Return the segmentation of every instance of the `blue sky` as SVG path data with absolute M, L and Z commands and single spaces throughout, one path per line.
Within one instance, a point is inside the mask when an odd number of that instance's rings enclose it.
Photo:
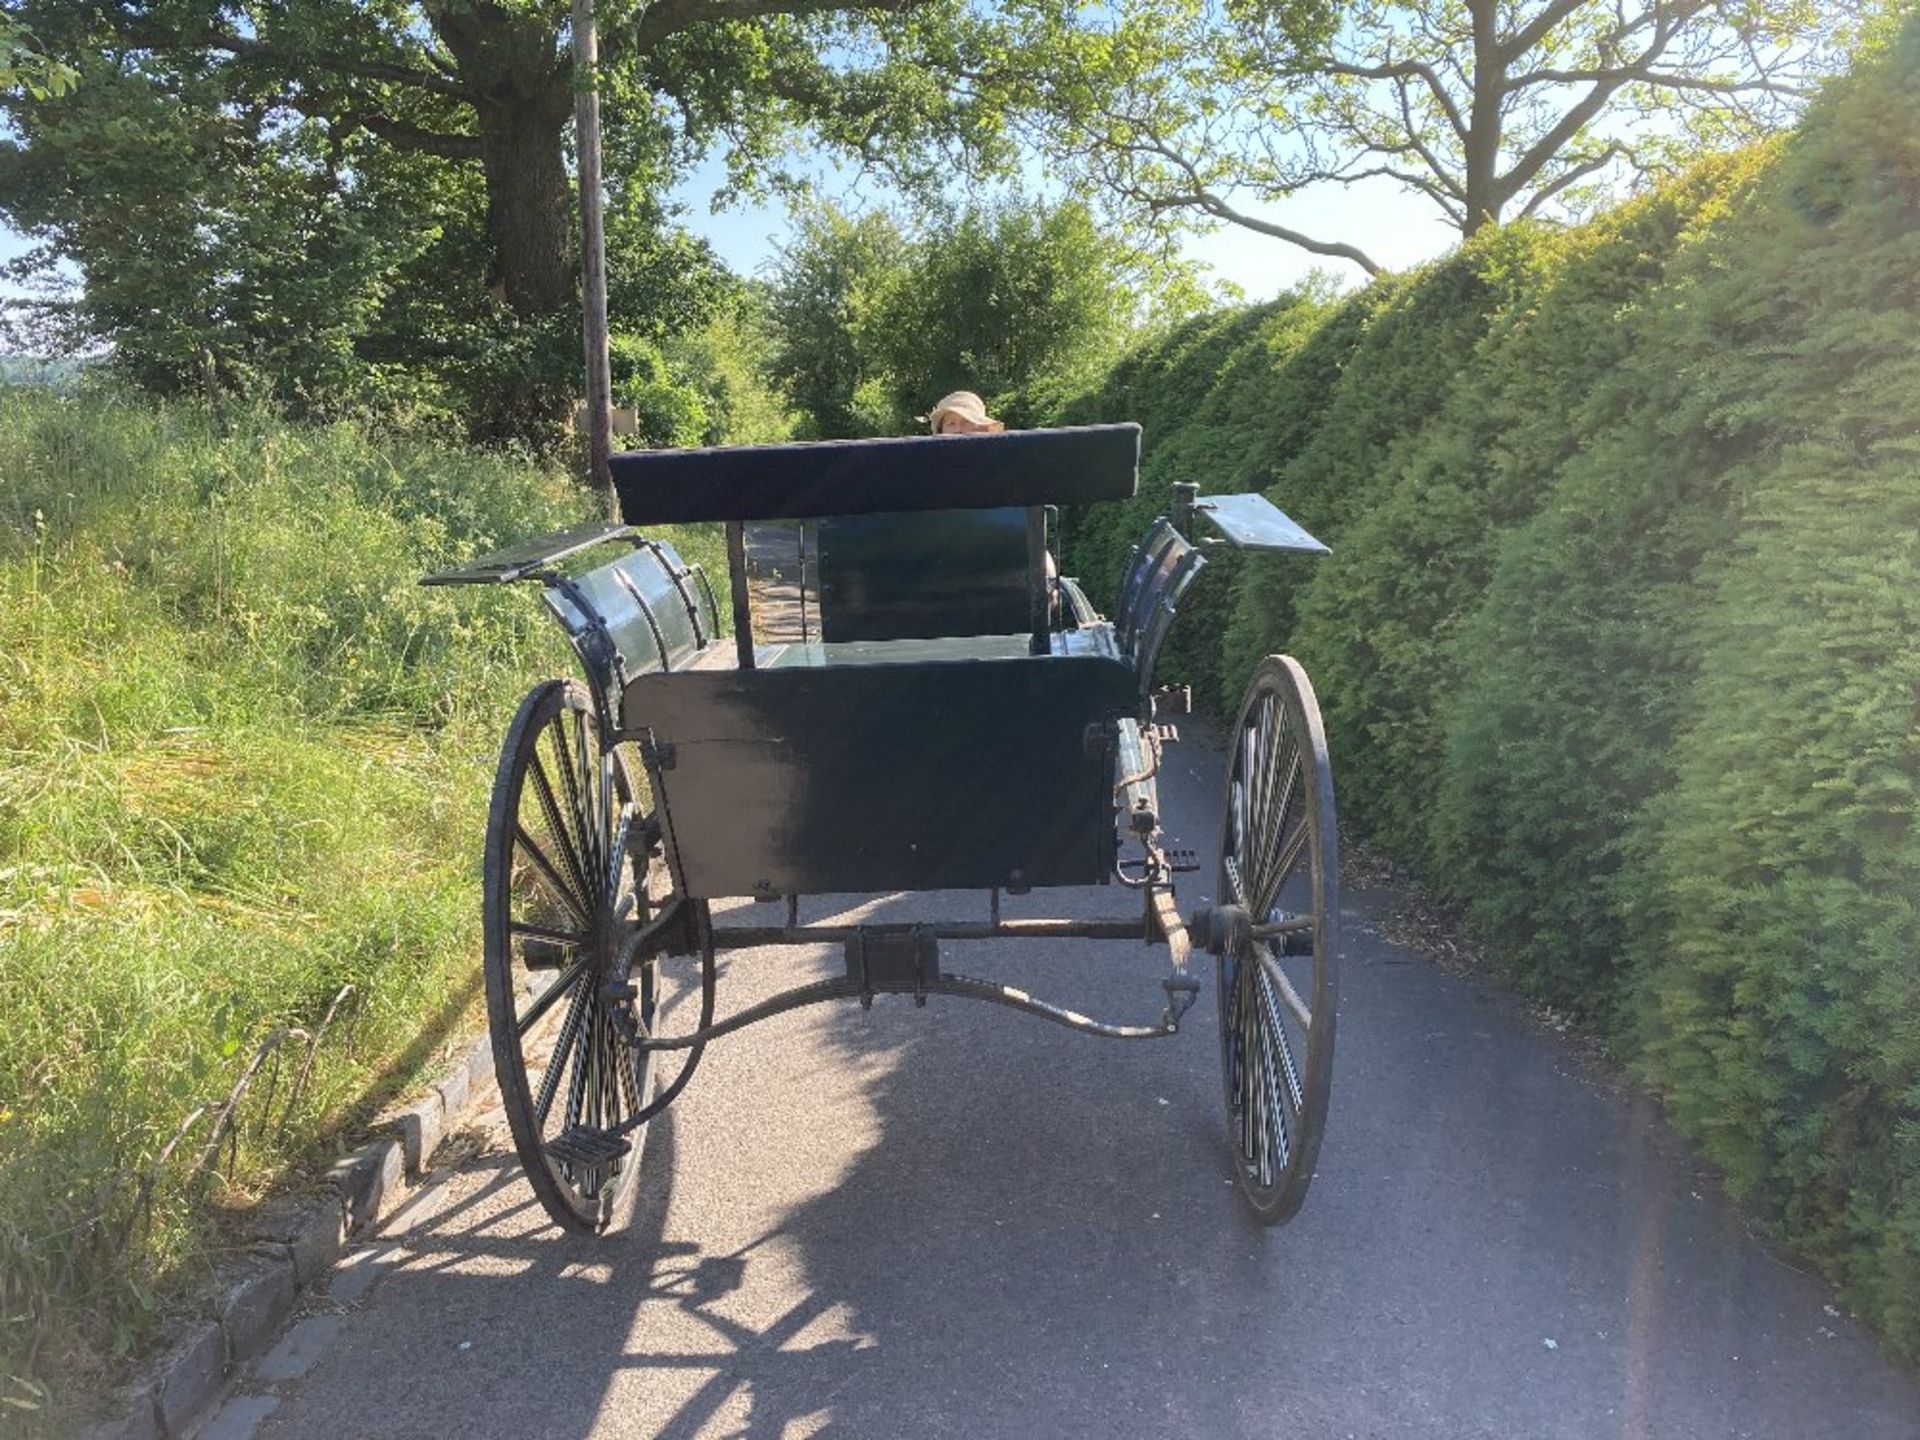
M 1448 249 L 1458 238 L 1429 204 L 1389 183 L 1372 181 L 1344 189 L 1333 187 L 1275 206 L 1248 206 L 1256 214 L 1322 238 L 1355 243 L 1388 269 L 1401 269 L 1430 259 Z M 1285 243 L 1239 227 L 1225 227 L 1212 234 L 1190 238 L 1182 252 L 1209 267 L 1216 278 L 1237 285 L 1249 300 L 1266 300 L 1318 268 L 1351 283 L 1362 278 L 1357 266 L 1311 255 Z M 723 179 L 723 167 L 716 157 L 694 171 L 674 192 L 687 226 L 710 241 L 721 258 L 737 271 L 755 275 L 773 256 L 789 231 L 788 215 L 779 204 L 745 206 L 714 212 L 710 204 Z M 852 210 L 887 202 L 887 189 L 869 180 L 864 183 L 828 164 L 815 168 L 812 186 L 816 195 Z

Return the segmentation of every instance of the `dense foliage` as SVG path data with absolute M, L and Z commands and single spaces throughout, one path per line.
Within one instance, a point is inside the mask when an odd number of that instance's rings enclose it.
M 1069 565 L 1102 592 L 1173 479 L 1260 486 L 1335 548 L 1329 559 L 1236 565 L 1170 661 L 1224 706 L 1259 653 L 1287 647 L 1308 660 L 1329 719 L 1344 817 L 1466 906 L 1500 966 L 1532 992 L 1603 1027 L 1762 1217 L 1825 1267 L 1903 1352 L 1920 1353 L 1920 665 L 1920 450 L 1912 436 L 1920 357 L 1920 19 L 1825 92 L 1794 136 L 1700 166 L 1664 188 L 1576 230 L 1483 232 L 1446 261 L 1333 303 L 1309 295 L 1193 322 L 1133 354 L 1063 415 L 1142 419 L 1149 431 L 1140 501 L 1074 519 Z
M 1635 994 L 1644 1007 L 1645 1065 L 1735 1184 L 1836 1269 L 1859 1304 L 1910 1347 L 1920 1338 L 1920 573 L 1920 140 L 1920 23 L 1914 23 L 1889 60 L 1866 67 L 1789 145 L 1754 206 L 1734 219 L 1667 336 L 1700 404 L 1697 424 L 1719 444 L 1734 536 L 1700 565 L 1692 648 L 1697 667 L 1671 759 L 1676 784 L 1649 808 L 1629 902 L 1636 916 Z
M 41 303 L 14 297 L 12 343 L 37 350 L 111 345 L 111 366 L 154 395 L 233 393 L 321 420 L 351 413 L 434 423 L 481 440 L 558 440 L 552 419 L 578 390 L 580 343 L 576 310 L 522 314 L 507 302 L 487 232 L 486 195 L 477 172 L 443 156 L 390 147 L 365 132 L 335 133 L 315 121 L 283 122 L 267 110 L 236 104 L 233 77 L 221 71 L 173 75 L 90 57 L 72 93 L 19 107 L 0 152 L 0 211 L 37 244 L 16 270 L 70 265 L 82 281 L 74 295 Z M 743 303 L 738 287 L 701 243 L 671 224 L 641 185 L 617 186 L 607 224 L 612 327 L 634 343 L 654 345 L 713 323 Z
M 884 211 L 852 218 L 828 206 L 803 216 L 798 235 L 783 253 L 772 287 L 771 314 L 778 338 L 773 371 L 790 390 L 811 435 L 829 438 L 898 433 L 948 391 L 973 389 L 1010 423 L 1026 423 L 1094 380 L 1144 322 L 1178 315 L 1199 305 L 1202 294 L 1187 270 L 1174 264 L 1154 266 L 1096 228 L 1085 206 L 1070 201 L 1051 206 L 1006 203 L 933 216 L 910 233 Z
M 406 1084 L 472 1021 L 478 986 L 477 842 L 503 719 L 533 676 L 572 667 L 532 596 L 422 589 L 417 578 L 435 565 L 581 518 L 582 495 L 562 477 L 516 461 L 370 436 L 348 425 L 296 427 L 246 412 L 210 426 L 203 412 L 9 389 L 0 397 L 0 795 L 0 1378 L 13 1424 L 48 1397 L 70 1404 L 95 1387 L 102 1358 L 138 1344 L 164 1315 L 190 1305 L 221 1220 Z M 299 1052 L 247 1102 L 235 1155 L 189 1181 L 213 1118 L 206 1111 L 165 1165 L 159 1154 L 197 1107 L 221 1101 L 258 1045 L 279 1026 L 316 1030 L 349 985 L 297 1103 L 287 1105 Z M 717 535 L 679 536 L 691 555 L 719 564 Z
M 343 401 L 420 388 L 479 437 L 551 444 L 580 388 L 578 251 L 569 145 L 577 95 L 566 0 L 470 5 L 301 0 L 254 6 L 218 0 L 19 0 L 0 29 L 0 214 L 41 245 L 23 267 L 53 281 L 77 279 L 72 302 L 40 312 L 77 345 L 109 345 L 143 383 L 160 390 L 233 388 L 337 411 Z M 941 81 L 998 22 L 947 0 L 912 7 L 879 0 L 613 3 L 598 11 L 613 325 L 650 341 L 700 322 L 684 312 L 710 302 L 716 267 L 662 210 L 673 182 L 708 157 L 725 166 L 728 186 L 767 194 L 782 178 L 801 132 L 910 182 L 960 148 L 980 167 L 1006 162 L 998 98 Z

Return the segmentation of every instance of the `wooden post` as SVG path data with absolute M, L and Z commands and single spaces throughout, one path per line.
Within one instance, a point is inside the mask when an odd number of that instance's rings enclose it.
M 592 0 L 572 0 L 572 36 L 576 94 L 576 111 L 585 365 L 585 395 L 590 483 L 602 493 L 610 520 L 619 518 L 611 478 L 611 396 L 599 111 L 597 91 L 598 44 Z

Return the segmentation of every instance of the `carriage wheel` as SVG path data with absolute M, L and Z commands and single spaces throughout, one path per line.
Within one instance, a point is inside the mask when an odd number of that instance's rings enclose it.
M 1313 689 L 1302 667 L 1288 656 L 1269 656 L 1257 667 L 1234 728 L 1223 816 L 1218 903 L 1233 908 L 1218 945 L 1218 991 L 1226 1104 L 1239 1188 L 1259 1221 L 1282 1223 L 1298 1211 L 1310 1186 L 1328 1104 L 1337 999 L 1338 862 L 1333 788 L 1324 732 Z
M 664 867 L 645 840 L 645 808 L 637 804 L 628 765 L 617 749 L 604 746 L 587 689 L 574 680 L 541 684 L 526 697 L 509 729 L 495 781 L 485 847 L 484 904 L 485 980 L 496 1076 L 518 1156 L 537 1197 L 556 1224 L 591 1232 L 604 1226 L 637 1169 L 638 1143 L 622 1154 L 583 1154 L 572 1140 L 614 1128 L 649 1102 L 655 1076 L 651 1052 L 638 1051 L 632 1043 L 655 1023 L 656 977 L 653 961 L 634 966 L 634 973 L 616 974 L 621 939 L 671 893 Z

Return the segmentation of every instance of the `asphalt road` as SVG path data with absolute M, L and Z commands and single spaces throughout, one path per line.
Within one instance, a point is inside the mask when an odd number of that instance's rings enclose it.
M 1443 973 L 1376 934 L 1392 895 L 1348 888 L 1336 1087 L 1318 1181 L 1299 1219 L 1269 1232 L 1244 1218 L 1229 1182 L 1210 991 L 1177 1039 L 1125 1044 L 1084 1038 L 998 1008 L 942 999 L 801 1011 L 717 1044 L 692 1088 L 651 1134 L 631 1215 L 597 1242 L 545 1228 L 496 1122 L 339 1273 L 278 1382 L 258 1377 L 214 1427 L 221 1437 L 462 1437 L 925 1436 L 1920 1437 L 1920 1385 L 1887 1363 L 1820 1282 L 1764 1250 L 1644 1100 L 1591 1071 L 1568 1044 L 1483 984 Z M 949 951 L 948 968 L 1003 976 L 1102 1016 L 1151 1021 L 1161 1006 L 1162 953 L 1127 944 L 1004 944 Z M 1170 831 L 1210 846 L 1221 754 L 1192 729 L 1163 784 Z M 738 956 L 727 968 L 723 1006 L 838 962 L 821 949 Z M 1013 913 L 1124 913 L 1125 893 L 1028 896 Z M 889 914 L 973 912 L 977 896 L 880 902 Z

